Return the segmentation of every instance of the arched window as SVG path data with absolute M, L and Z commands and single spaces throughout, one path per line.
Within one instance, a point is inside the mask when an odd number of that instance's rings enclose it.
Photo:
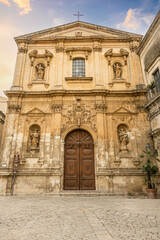
M 74 59 L 73 60 L 73 68 L 72 77 L 85 77 L 85 59 L 81 58 L 76 58 Z

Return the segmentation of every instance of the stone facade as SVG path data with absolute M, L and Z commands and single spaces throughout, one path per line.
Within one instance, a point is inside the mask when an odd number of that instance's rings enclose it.
M 145 84 L 149 87 L 147 100 L 146 107 L 149 113 L 149 116 L 151 124 L 151 133 L 153 137 L 155 148 L 158 152 L 158 153 L 160 157 L 160 43 L 160 11 L 159 11 L 145 36 L 142 41 L 139 47 L 138 52 L 139 55 L 141 60 L 143 73 L 144 74 Z
M 149 134 L 149 123 L 146 110 L 144 107 L 146 91 L 143 87 L 144 83 L 139 56 L 136 51 L 142 38 L 142 36 L 82 22 L 75 22 L 61 26 L 14 38 L 18 46 L 18 51 L 13 84 L 10 91 L 5 91 L 8 98 L 8 105 L 3 142 L 2 143 L 0 177 L 1 175 L 1 194 L 10 194 L 13 172 L 12 170 L 14 155 L 18 154 L 20 158 L 20 163 L 16 178 L 14 190 L 16 194 L 57 193 L 64 191 L 64 147 L 67 134 L 76 129 L 86 130 L 92 136 L 94 145 L 94 157 L 95 191 L 114 194 L 140 194 L 145 191 L 145 185 L 139 163 L 139 156 L 147 143 L 151 141 Z M 73 68 L 74 59 L 82 59 L 83 71 L 81 76 L 76 76 L 77 72 Z

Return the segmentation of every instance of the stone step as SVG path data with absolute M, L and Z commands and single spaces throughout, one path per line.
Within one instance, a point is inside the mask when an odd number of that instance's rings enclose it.
M 82 196 L 87 197 L 102 196 L 115 196 L 115 194 L 113 193 L 104 193 L 92 190 L 93 191 L 85 190 L 75 190 L 69 191 L 71 190 L 67 190 L 63 191 L 57 194 L 60 196 Z

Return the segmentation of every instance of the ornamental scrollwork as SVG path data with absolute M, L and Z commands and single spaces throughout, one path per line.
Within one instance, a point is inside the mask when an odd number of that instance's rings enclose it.
M 64 113 L 62 114 L 63 118 L 63 123 L 62 132 L 69 126 L 73 125 L 77 125 L 79 127 L 83 124 L 87 124 L 91 125 L 91 127 L 94 131 L 98 131 L 96 129 L 96 122 L 95 120 L 96 114 L 94 114 L 92 109 L 91 108 L 84 105 L 79 104 L 75 104 L 77 105 L 73 105 L 70 109 L 69 108 L 65 114 Z

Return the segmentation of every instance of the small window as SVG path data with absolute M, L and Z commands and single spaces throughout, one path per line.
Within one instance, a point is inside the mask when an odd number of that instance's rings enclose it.
M 158 69 L 153 73 L 154 81 L 155 81 L 155 85 L 157 92 L 160 92 L 160 76 L 159 69 Z
M 85 77 L 85 60 L 81 58 L 75 58 L 77 59 L 73 59 L 73 72 L 72 77 Z

